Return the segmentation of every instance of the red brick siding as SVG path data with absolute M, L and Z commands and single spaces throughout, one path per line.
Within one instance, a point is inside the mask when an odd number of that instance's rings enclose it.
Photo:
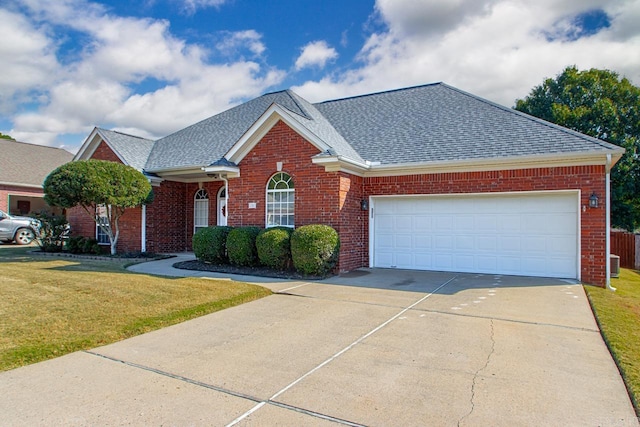
M 186 184 L 177 182 L 165 181 L 158 187 L 153 188 L 155 197 L 153 203 L 147 207 L 147 226 L 146 230 L 147 236 L 147 251 L 160 253 L 185 251 L 187 247 L 187 223 L 185 214 L 187 207 L 185 203 L 186 197 Z
M 384 195 L 474 193 L 524 191 L 581 189 L 581 204 L 588 206 L 588 198 L 594 192 L 603 198 L 605 194 L 605 173 L 604 166 L 576 166 L 566 167 L 479 172 L 451 173 L 369 178 L 364 179 L 364 193 L 368 196 Z M 598 209 L 587 208 L 581 215 L 581 281 L 604 286 L 606 276 L 605 235 L 605 206 L 603 202 Z M 368 241 L 365 246 L 368 258 Z M 368 218 L 365 227 L 368 231 Z M 368 240 L 368 232 L 364 238 Z
M 340 195 L 339 199 L 340 221 L 339 229 L 341 241 L 340 262 L 339 266 L 341 271 L 349 271 L 361 267 L 368 266 L 368 260 L 367 256 L 368 250 L 367 244 L 368 240 L 368 229 L 366 228 L 368 212 L 361 209 L 361 202 L 364 198 L 363 193 L 363 185 L 364 179 L 360 177 L 341 172 L 339 178 Z
M 281 121 L 274 126 L 240 163 L 240 178 L 229 180 L 229 226 L 254 226 L 265 227 L 266 213 L 266 187 L 270 178 L 277 172 L 277 162 L 283 162 L 282 171 L 292 176 L 295 188 L 295 226 L 300 226 L 315 223 L 320 223 L 339 228 L 340 218 L 338 206 L 339 202 L 339 173 L 325 173 L 323 167 L 312 164 L 311 158 L 320 151 Z M 249 203 L 256 203 L 256 209 L 248 209 Z

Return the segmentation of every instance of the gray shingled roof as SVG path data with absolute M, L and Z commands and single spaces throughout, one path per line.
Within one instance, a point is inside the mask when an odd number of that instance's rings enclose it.
M 157 141 L 146 164 L 146 170 L 151 171 L 160 169 L 196 166 L 208 166 L 221 160 L 228 151 L 269 107 L 275 103 L 304 118 L 309 118 L 306 113 L 297 103 L 288 90 L 264 95 L 242 104 L 195 124 Z
M 441 161 L 452 161 L 479 158 L 500 158 L 527 155 L 597 151 L 620 150 L 616 146 L 543 121 L 466 93 L 441 83 L 433 84 L 331 101 L 315 104 L 316 108 L 322 113 L 364 159 L 383 164 Z
M 58 167 L 72 160 L 74 156 L 70 153 L 63 149 L 19 142 L 11 140 L 0 139 L 0 179 L 0 183 L 12 183 L 33 186 L 42 186 L 47 175 Z
M 114 131 L 99 128 L 98 131 L 111 145 L 129 166 L 131 166 L 138 170 L 142 171 L 154 145 L 155 141 Z
M 118 143 L 119 153 L 138 160 L 128 160 L 130 164 L 143 165 L 145 157 L 142 146 L 151 150 L 144 168 L 148 171 L 205 166 L 221 163 L 229 150 L 273 103 L 291 112 L 291 117 L 329 147 L 328 154 L 341 156 L 358 162 L 371 161 L 386 165 L 491 158 L 502 158 L 540 154 L 621 151 L 619 147 L 526 115 L 440 83 L 432 84 L 312 104 L 289 90 L 266 94 L 188 127 L 153 143 L 148 140 L 146 145 L 130 144 L 126 141 L 118 142 L 125 136 L 109 135 L 110 141 Z

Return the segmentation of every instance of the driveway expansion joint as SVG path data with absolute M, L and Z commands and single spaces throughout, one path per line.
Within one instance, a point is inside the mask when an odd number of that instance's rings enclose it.
M 114 362 L 123 364 L 130 367 L 140 369 L 187 383 L 200 387 L 206 388 L 236 397 L 249 400 L 257 403 L 263 401 L 262 399 L 242 393 L 234 391 L 210 384 L 199 381 L 179 375 L 168 372 L 162 370 L 116 358 L 85 349 L 84 353 L 99 357 Z

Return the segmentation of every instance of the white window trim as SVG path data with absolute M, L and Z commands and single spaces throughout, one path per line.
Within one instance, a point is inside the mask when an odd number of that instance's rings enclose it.
M 193 233 L 195 234 L 197 230 L 201 228 L 205 228 L 209 226 L 209 201 L 210 201 L 208 192 L 205 189 L 201 188 L 194 194 L 194 222 Z M 198 206 L 199 202 L 204 205 L 206 201 L 206 209 L 200 212 L 203 212 L 205 217 L 201 218 L 198 215 L 199 211 Z M 206 195 L 206 198 L 202 197 Z
M 96 226 L 95 237 L 99 245 L 110 245 L 110 240 L 108 234 L 102 230 L 97 221 Z M 106 206 L 104 205 L 98 205 L 96 208 L 96 218 L 109 218 L 111 214 L 111 205 Z M 106 211 L 106 215 L 102 215 L 102 211 L 104 208 Z M 103 241 L 100 241 L 102 237 Z
M 293 188 L 281 189 L 269 189 L 269 183 L 273 180 L 275 176 L 280 174 L 287 175 L 293 184 L 293 177 L 289 173 L 282 171 L 278 171 L 270 177 L 266 184 L 265 195 L 265 228 L 282 227 L 295 228 L 295 183 Z M 274 193 L 292 193 L 294 201 L 293 204 L 294 208 L 293 213 L 293 224 L 289 225 L 273 224 L 269 224 L 268 217 L 269 219 L 269 203 L 268 199 L 269 195 Z M 280 213 L 279 218 L 283 217 Z

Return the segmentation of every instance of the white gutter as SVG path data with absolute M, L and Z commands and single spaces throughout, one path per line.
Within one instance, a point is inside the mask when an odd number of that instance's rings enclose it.
M 611 286 L 611 253 L 610 255 L 611 247 L 610 228 L 611 224 L 610 217 L 611 206 L 610 197 L 610 173 L 612 160 L 611 158 L 611 154 L 607 154 L 605 187 L 606 197 L 606 250 L 606 289 L 613 291 L 617 289 Z
M 146 252 L 146 205 L 142 204 L 141 217 L 141 252 Z

